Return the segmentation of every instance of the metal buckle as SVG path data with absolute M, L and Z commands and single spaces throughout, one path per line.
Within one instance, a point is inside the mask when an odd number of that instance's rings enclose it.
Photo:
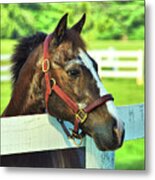
M 42 70 L 45 74 L 50 68 L 50 63 L 48 59 L 44 59 L 42 63 Z
M 87 118 L 87 113 L 82 109 L 80 109 L 75 115 L 76 118 L 80 120 L 80 123 L 84 123 Z

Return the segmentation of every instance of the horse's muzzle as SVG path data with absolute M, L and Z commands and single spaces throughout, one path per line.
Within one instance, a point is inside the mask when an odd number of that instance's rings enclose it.
M 92 137 L 94 139 L 95 143 L 98 148 L 99 149 L 103 151 L 114 150 L 115 150 L 121 147 L 123 143 L 125 132 L 124 128 L 124 124 L 122 123 L 121 125 L 117 126 L 114 124 L 113 127 L 105 126 L 107 127 L 95 127 L 95 131 Z

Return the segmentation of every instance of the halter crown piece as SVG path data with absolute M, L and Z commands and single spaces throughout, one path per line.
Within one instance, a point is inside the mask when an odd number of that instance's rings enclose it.
M 72 130 L 72 134 L 70 134 L 62 120 L 58 119 L 58 120 L 61 124 L 63 129 L 68 137 L 72 138 L 72 139 L 76 138 L 78 139 L 82 139 L 85 134 L 83 131 L 79 134 L 79 125 L 84 123 L 87 120 L 88 114 L 89 113 L 98 107 L 104 104 L 108 101 L 110 100 L 114 100 L 114 99 L 111 94 L 107 94 L 94 101 L 94 102 L 86 106 L 85 108 L 81 109 L 79 108 L 77 103 L 72 100 L 57 84 L 55 79 L 54 78 L 50 78 L 48 72 L 50 70 L 49 51 L 48 53 L 49 44 L 52 39 L 53 34 L 49 34 L 45 39 L 43 46 L 43 54 L 42 71 L 44 72 L 46 89 L 45 92 L 45 102 L 47 113 L 48 111 L 48 101 L 49 97 L 53 90 L 69 107 L 70 107 L 75 115 L 74 124 L 74 129 Z M 53 83 L 52 88 L 50 82 L 51 80 Z

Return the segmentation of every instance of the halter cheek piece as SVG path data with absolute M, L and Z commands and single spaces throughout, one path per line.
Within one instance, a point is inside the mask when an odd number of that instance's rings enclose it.
M 84 123 L 87 119 L 88 114 L 98 107 L 104 104 L 108 101 L 110 100 L 114 100 L 114 99 L 111 94 L 107 94 L 94 101 L 94 102 L 86 106 L 85 108 L 81 109 L 79 108 L 77 103 L 72 100 L 57 84 L 55 79 L 54 78 L 50 78 L 48 72 L 50 68 L 49 55 L 48 50 L 49 44 L 52 38 L 52 34 L 51 34 L 47 36 L 44 42 L 43 49 L 43 54 L 42 71 L 44 72 L 45 78 L 46 89 L 45 93 L 45 97 L 46 109 L 48 113 L 48 100 L 53 90 L 69 107 L 70 107 L 75 115 L 74 124 L 74 129 L 72 130 L 72 134 L 70 134 L 62 120 L 58 119 L 58 120 L 61 124 L 67 136 L 73 138 L 82 139 L 82 137 L 86 134 L 82 131 L 79 135 L 79 125 Z M 50 81 L 52 81 L 52 87 L 50 82 Z

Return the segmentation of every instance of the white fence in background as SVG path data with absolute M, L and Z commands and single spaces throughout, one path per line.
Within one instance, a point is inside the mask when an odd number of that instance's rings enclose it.
M 75 144 L 70 140 L 66 136 L 61 126 L 54 117 L 52 117 L 46 114 L 41 115 L 21 116 L 5 118 L 1 118 L 1 155 L 10 155 L 31 152 L 42 152 L 48 150 L 76 148 Z M 131 140 L 144 137 L 144 104 L 139 104 L 135 105 L 124 106 L 118 107 L 118 111 L 122 120 L 125 122 L 125 140 Z M 114 152 L 110 151 L 104 152 L 97 149 L 92 138 L 86 136 L 82 145 L 81 146 L 85 146 L 85 168 L 108 169 L 115 169 Z
M 4 55 L 0 55 L 1 64 L 0 71 L 1 76 L 0 77 L 0 82 L 10 81 L 11 79 L 10 71 L 11 65 L 10 61 L 11 55 L 7 54 L 2 54 Z M 5 64 L 7 65 L 2 65 Z
M 142 50 L 134 51 L 116 51 L 115 49 L 111 48 L 107 49 L 109 50 L 92 50 L 87 52 L 95 59 L 98 64 L 99 69 L 99 73 L 100 77 L 120 78 L 134 78 L 136 79 L 138 84 L 142 84 L 143 82 L 143 65 L 144 63 L 143 52 Z M 8 65 L 2 65 L 1 68 L 1 81 L 9 81 L 11 76 L 9 75 L 10 67 L 12 66 Z M 9 61 L 10 57 L 10 55 L 1 55 L 1 61 Z
M 115 50 L 114 48 L 110 48 L 107 50 L 95 50 L 89 51 L 89 54 L 95 59 L 98 64 L 99 70 L 99 76 L 101 77 L 120 78 L 135 78 L 137 82 L 137 84 L 142 84 L 143 82 L 143 76 L 144 72 L 143 67 L 144 63 L 143 52 L 142 50 L 132 51 L 127 51 Z

